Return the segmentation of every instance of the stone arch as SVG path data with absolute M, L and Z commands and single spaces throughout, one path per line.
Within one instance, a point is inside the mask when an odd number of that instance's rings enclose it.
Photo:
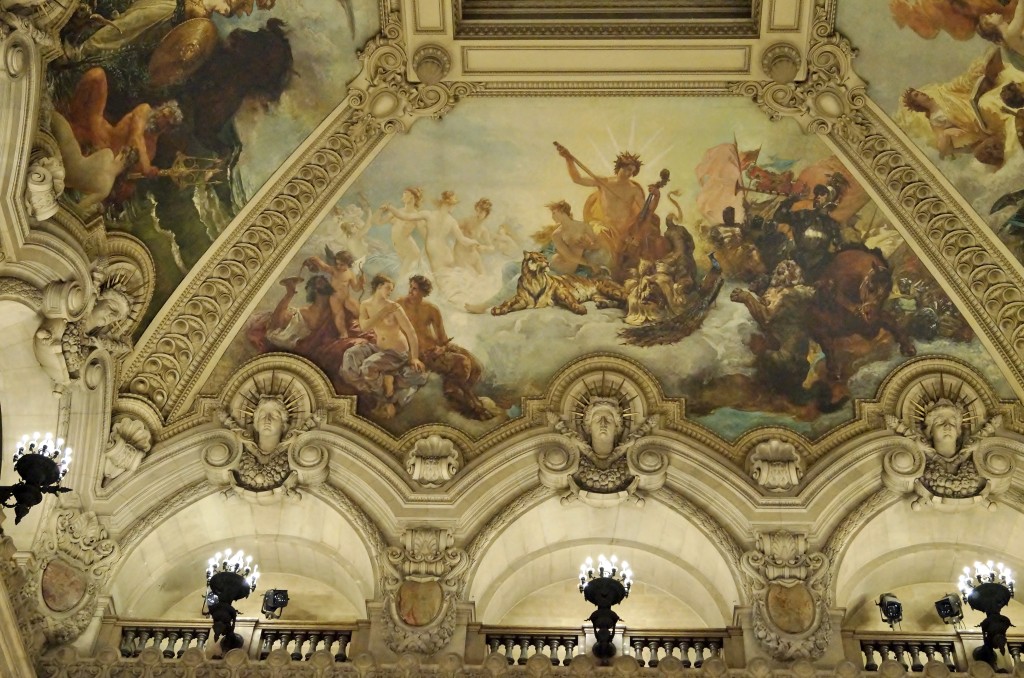
M 630 502 L 611 508 L 593 508 L 580 503 L 565 505 L 539 488 L 518 499 L 494 519 L 508 522 L 498 530 L 484 529 L 468 549 L 475 556 L 473 568 L 467 580 L 467 595 L 477 606 L 477 618 L 484 623 L 500 623 L 519 603 L 533 596 L 546 599 L 548 605 L 582 610 L 584 619 L 590 610 L 576 591 L 578 567 L 586 555 L 614 554 L 629 561 L 636 575 L 637 590 L 627 603 L 644 615 L 653 613 L 652 601 L 644 601 L 645 594 L 667 597 L 678 610 L 674 618 L 660 621 L 689 626 L 719 627 L 731 622 L 733 608 L 741 603 L 742 589 L 733 565 L 707 530 L 666 498 L 664 491 L 641 506 Z M 637 619 L 633 624 L 650 625 Z

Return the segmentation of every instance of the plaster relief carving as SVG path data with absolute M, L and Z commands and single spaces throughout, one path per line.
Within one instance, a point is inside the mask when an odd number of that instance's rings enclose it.
M 28 172 L 25 195 L 26 208 L 30 216 L 39 221 L 44 221 L 55 215 L 58 210 L 58 199 L 64 190 L 64 182 L 65 174 L 63 164 L 59 158 L 47 156 L 43 156 L 34 161 L 30 166 Z
M 281 369 L 270 368 L 255 372 L 234 389 L 227 407 L 220 409 L 217 415 L 223 425 L 233 433 L 237 447 L 232 450 L 222 443 L 213 443 L 204 451 L 202 459 L 210 482 L 219 485 L 226 485 L 238 496 L 259 503 L 277 499 L 282 496 L 297 499 L 302 497 L 296 488 L 322 483 L 327 477 L 328 452 L 320 446 L 303 442 L 301 435 L 319 426 L 322 418 L 320 412 L 314 412 L 314 401 L 310 390 L 298 376 Z
M 135 471 L 152 446 L 152 436 L 147 426 L 141 420 L 130 417 L 123 417 L 114 422 L 108 440 L 108 446 L 103 455 L 103 484 L 123 475 L 129 475 Z
M 832 629 L 827 605 L 826 582 L 830 566 L 828 558 L 821 552 L 808 552 L 807 535 L 783 530 L 770 533 L 758 533 L 754 549 L 745 553 L 739 562 L 751 597 L 754 633 L 774 659 L 784 661 L 821 657 L 831 641 Z
M 107 531 L 94 513 L 67 509 L 55 512 L 48 532 L 31 565 L 30 588 L 43 617 L 42 630 L 49 642 L 55 644 L 68 643 L 78 637 L 93 618 L 96 599 L 101 590 L 107 575 L 119 556 L 120 551 L 115 541 L 109 538 Z
M 1015 468 L 1015 457 L 1024 450 L 1024 445 L 1001 434 L 1002 415 L 990 416 L 979 393 L 961 378 L 940 372 L 915 381 L 903 394 L 896 414 L 885 414 L 886 428 L 897 436 L 883 458 L 883 481 L 889 489 L 904 494 L 914 494 L 913 508 L 929 506 L 944 510 L 960 510 L 980 504 L 995 509 L 994 497 L 1007 491 Z
M 772 77 L 776 77 L 776 69 L 769 70 L 778 59 L 778 81 L 751 82 L 738 83 L 733 89 L 739 94 L 750 96 L 771 119 L 793 118 L 809 133 L 827 133 L 835 129 L 851 138 L 863 137 L 862 123 L 853 114 L 867 103 L 866 85 L 852 70 L 852 61 L 855 53 L 848 40 L 834 31 L 828 7 L 820 0 L 816 6 L 810 46 L 807 55 L 808 72 L 805 81 L 789 82 L 783 77 L 796 70 L 787 65 L 795 57 L 784 50 L 766 51 L 766 69 Z
M 75 281 L 51 284 L 43 293 L 43 312 L 46 317 L 35 334 L 34 351 L 41 367 L 54 383 L 57 392 L 80 382 L 91 355 L 95 350 L 105 350 L 116 359 L 130 352 L 131 344 L 128 335 L 134 319 L 136 304 L 134 292 L 129 289 L 124 275 L 108 273 L 101 262 L 93 271 L 92 288 L 96 291 L 90 295 Z
M 426 487 L 437 487 L 442 485 L 453 478 L 460 468 L 461 464 L 459 451 L 451 440 L 436 434 L 431 434 L 417 441 L 406 455 L 405 469 L 413 480 Z
M 409 652 L 434 654 L 446 645 L 454 633 L 458 600 L 465 583 L 464 578 L 470 562 L 465 550 L 454 548 L 454 538 L 449 530 L 441 528 L 414 528 L 403 533 L 401 547 L 390 547 L 383 555 L 384 626 L 388 647 L 396 653 Z
M 776 439 L 770 439 L 755 446 L 747 459 L 746 468 L 747 472 L 761 488 L 771 492 L 784 492 L 799 484 L 804 472 L 803 462 L 800 455 L 792 444 Z
M 578 500 L 595 507 L 613 506 L 629 498 L 642 504 L 643 492 L 657 490 L 664 484 L 668 466 L 668 454 L 657 448 L 640 444 L 641 439 L 650 434 L 659 422 L 657 416 L 644 417 L 644 407 L 639 401 L 639 392 L 624 379 L 613 385 L 606 374 L 597 377 L 583 378 L 570 390 L 560 412 L 548 412 L 548 419 L 563 442 L 541 451 L 539 475 L 541 484 L 556 490 L 567 490 L 562 503 Z

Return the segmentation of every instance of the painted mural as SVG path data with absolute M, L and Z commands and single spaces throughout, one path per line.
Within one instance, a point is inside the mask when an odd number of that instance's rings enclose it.
M 155 294 L 140 332 L 235 215 L 309 133 L 344 99 L 346 84 L 358 71 L 355 50 L 380 29 L 375 3 L 346 0 L 308 0 L 300 3 L 254 0 L 99 0 L 81 4 L 61 33 L 64 55 L 51 65 L 48 76 L 54 107 L 50 127 L 63 155 L 67 187 L 78 207 L 86 213 L 103 212 L 111 229 L 129 232 L 142 240 L 153 254 L 157 269 Z
M 966 198 L 1017 258 L 1024 261 L 1024 28 L 1024 4 L 1015 0 L 869 0 L 880 11 L 865 11 L 862 2 L 840 2 L 837 25 L 861 50 L 855 68 L 869 83 L 869 92 L 934 162 L 936 166 Z
M 772 123 L 744 99 L 646 99 L 642 100 L 467 100 L 442 121 L 419 123 L 409 134 L 394 138 L 302 246 L 229 349 L 219 375 L 260 352 L 282 351 L 304 356 L 320 366 L 340 394 L 357 395 L 359 412 L 396 435 L 425 422 L 445 422 L 476 435 L 520 414 L 521 396 L 539 394 L 556 371 L 576 357 L 601 350 L 634 358 L 656 374 L 670 397 L 686 396 L 688 413 L 729 439 L 756 425 L 785 424 L 814 437 L 852 416 L 851 398 L 872 396 L 884 376 L 907 356 L 935 353 L 958 355 L 978 363 L 982 348 L 949 300 L 841 163 L 816 139 L 788 123 Z

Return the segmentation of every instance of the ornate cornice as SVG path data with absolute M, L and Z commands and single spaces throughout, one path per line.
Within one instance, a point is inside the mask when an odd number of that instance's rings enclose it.
M 236 220 L 229 233 L 208 254 L 204 264 L 194 269 L 175 298 L 150 328 L 126 367 L 124 387 L 128 393 L 146 398 L 165 422 L 181 414 L 205 371 L 244 316 L 252 296 L 267 283 L 273 272 L 316 223 L 316 217 L 354 173 L 390 135 L 406 131 L 418 118 L 443 116 L 461 98 L 475 89 L 469 84 L 412 85 L 405 78 L 406 56 L 397 17 L 392 15 L 380 35 L 372 39 L 359 55 L 364 69 L 350 86 L 348 98 L 332 124 L 302 152 L 282 178 Z

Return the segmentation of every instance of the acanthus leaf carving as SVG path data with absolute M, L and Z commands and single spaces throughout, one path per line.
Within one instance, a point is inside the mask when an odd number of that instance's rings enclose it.
M 793 444 L 773 438 L 757 444 L 747 457 L 746 466 L 747 472 L 760 487 L 770 492 L 786 492 L 800 483 L 804 472 L 804 466 L 802 458 Z
M 152 435 L 145 423 L 137 418 L 123 416 L 113 423 L 108 440 L 108 445 L 103 454 L 103 483 L 105 484 L 119 476 L 133 474 L 152 447 Z

